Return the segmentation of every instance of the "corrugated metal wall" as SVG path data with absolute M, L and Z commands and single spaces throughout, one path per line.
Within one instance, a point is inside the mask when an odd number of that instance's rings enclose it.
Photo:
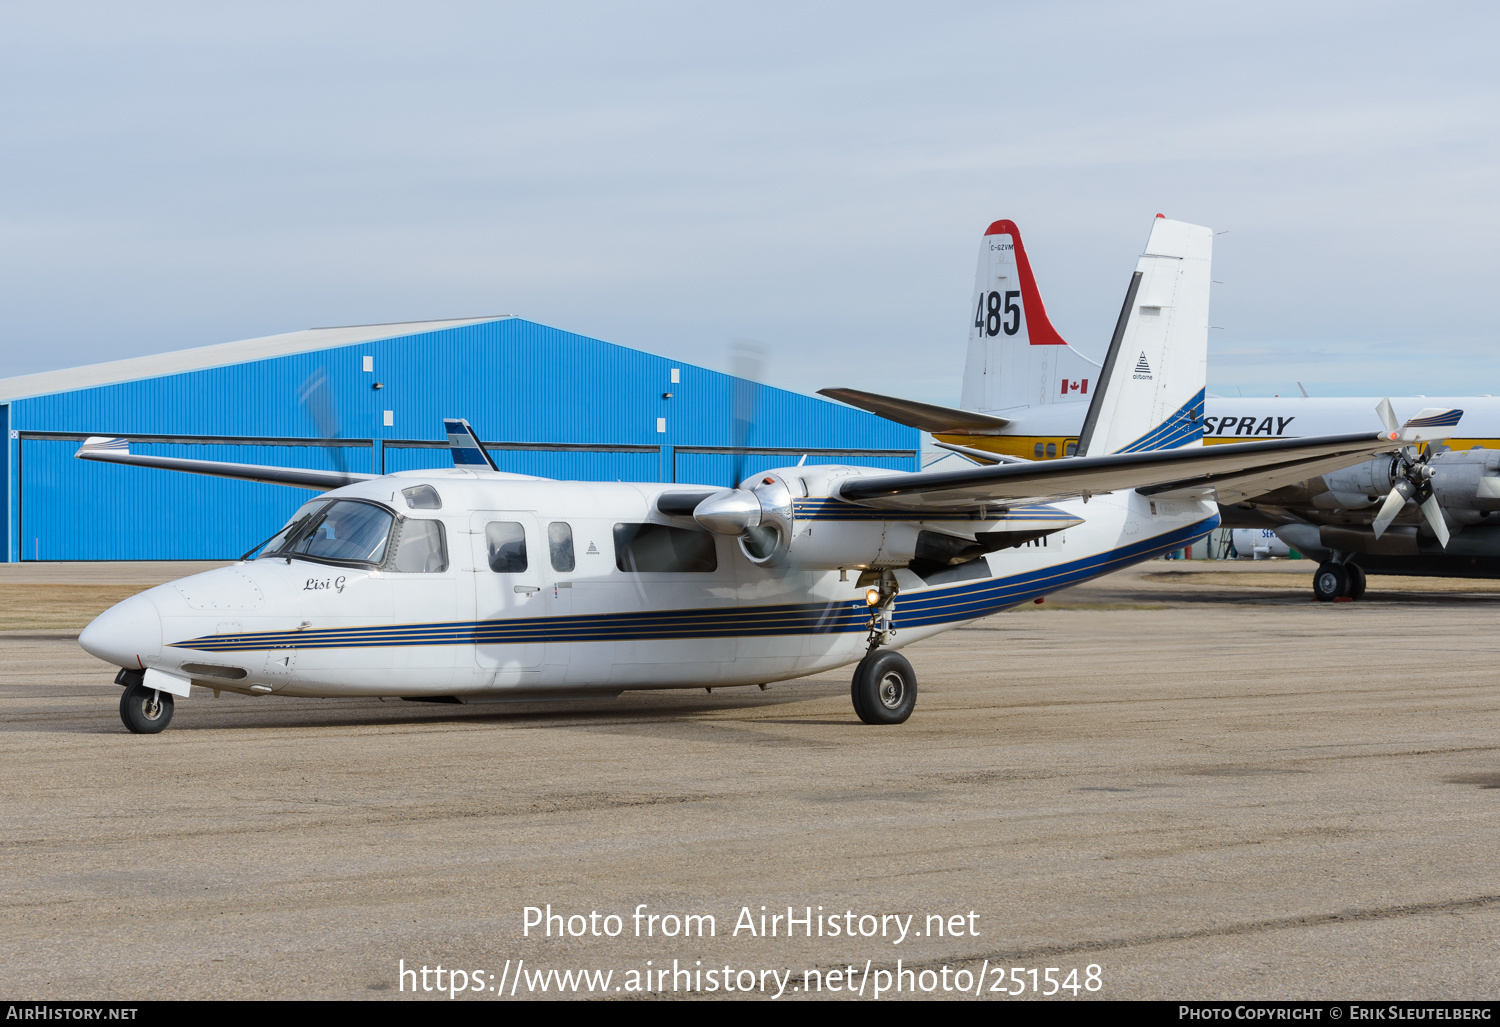
M 219 437 L 213 444 L 132 443 L 133 451 L 309 467 L 332 466 L 329 452 L 318 446 L 267 445 L 265 439 L 312 438 L 318 433 L 297 396 L 305 381 L 322 371 L 343 438 L 365 440 L 365 446 L 343 449 L 350 470 L 391 471 L 450 465 L 446 450 L 402 445 L 411 440 L 443 440 L 443 417 L 467 417 L 486 441 L 595 449 L 493 449 L 501 469 L 550 477 L 730 484 L 737 461 L 729 454 L 677 452 L 676 447 L 885 451 L 874 455 L 810 455 L 807 462 L 848 462 L 915 470 L 918 432 L 850 408 L 764 386 L 749 388 L 730 376 L 517 319 L 503 320 L 11 402 L 6 433 L 19 432 L 3 470 L 10 505 L 8 559 L 232 559 L 271 533 L 310 493 L 300 490 L 73 460 L 77 440 L 28 437 L 28 433 Z M 745 473 L 798 462 L 799 453 L 747 456 L 740 465 Z M 735 428 L 736 395 L 754 407 L 747 432 Z
M 6 525 L 15 524 L 15 518 L 11 508 L 13 488 L 9 484 L 12 480 L 10 471 L 14 452 L 19 440 L 12 440 L 10 428 L 10 409 L 8 404 L 0 404 L 0 483 L 6 483 L 0 495 L 0 512 L 4 513 Z M 0 541 L 0 562 L 10 562 L 10 551 L 13 533 L 8 530 Z
M 499 470 L 551 478 L 602 481 L 657 481 L 661 457 L 660 452 L 653 447 L 649 452 L 516 450 L 490 449 Z M 417 448 L 387 445 L 383 449 L 386 472 L 453 466 L 449 448 Z
M 18 530 L 24 560 L 185 560 L 234 558 L 275 532 L 299 505 L 317 494 L 309 490 L 74 460 L 79 441 L 29 438 L 22 434 Z M 172 445 L 132 443 L 132 451 L 156 455 L 328 469 L 335 465 L 327 449 L 303 446 Z M 370 449 L 346 449 L 346 466 L 368 465 Z

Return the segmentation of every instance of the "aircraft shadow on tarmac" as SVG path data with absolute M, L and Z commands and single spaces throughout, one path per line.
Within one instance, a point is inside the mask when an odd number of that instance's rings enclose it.
M 1320 603 L 1312 597 L 1308 586 L 1268 587 L 1215 587 L 1210 585 L 1163 583 L 1145 589 L 1133 583 L 1126 587 L 1111 587 L 1107 581 L 1095 585 L 1067 590 L 1056 595 L 1052 605 L 1064 609 L 1184 606 L 1228 604 L 1250 606 L 1326 606 L 1411 605 L 1431 607 L 1500 603 L 1500 592 L 1448 592 L 1405 591 L 1374 585 L 1360 600 Z
M 705 724 L 700 715 L 734 713 L 846 695 L 848 686 L 837 681 L 795 680 L 774 685 L 766 692 L 737 686 L 705 695 L 673 690 L 628 692 L 621 699 L 461 705 L 370 699 L 272 699 L 274 707 L 262 700 L 236 696 L 218 700 L 194 697 L 180 704 L 174 728 L 180 731 L 233 730 L 270 731 L 307 728 L 487 724 L 514 727 L 575 727 L 634 730 L 654 725 Z M 95 717 L 77 712 L 12 719 L 6 726 L 13 729 L 47 730 L 46 721 L 55 722 L 51 730 L 87 734 L 125 734 L 108 706 L 108 724 L 102 728 Z M 863 727 L 855 717 L 846 720 L 785 718 L 770 721 L 759 718 L 744 723 Z M 220 709 L 194 710 L 199 705 L 223 704 Z

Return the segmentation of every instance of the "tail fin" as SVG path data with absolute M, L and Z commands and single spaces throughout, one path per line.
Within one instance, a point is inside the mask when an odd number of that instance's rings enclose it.
M 1093 397 L 1080 436 L 1079 455 L 1094 456 L 1201 444 L 1206 380 L 1206 360 L 1212 232 L 1207 228 L 1158 217 L 1129 286 L 1105 362 L 1098 390 Z
M 977 264 L 974 294 L 970 306 L 970 331 L 961 402 L 965 410 L 990 413 L 1060 402 L 1087 401 L 1099 378 L 1099 365 L 1074 350 L 1055 330 L 1047 317 L 1018 229 L 1012 221 L 1002 219 L 989 226 L 982 241 Z
M 482 469 L 497 470 L 494 461 L 483 447 L 475 431 L 465 419 L 444 419 L 444 425 L 455 467 L 471 469 Z

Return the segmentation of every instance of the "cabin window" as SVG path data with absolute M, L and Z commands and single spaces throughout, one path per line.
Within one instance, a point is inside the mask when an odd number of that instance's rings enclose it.
M 379 563 L 383 560 L 394 517 L 388 510 L 370 503 L 342 500 L 327 503 L 314 516 L 309 527 L 296 536 L 284 553 L 338 562 Z
M 391 569 L 397 572 L 410 573 L 435 573 L 447 571 L 449 565 L 443 525 L 441 521 L 426 519 L 407 519 L 402 522 Z
M 1064 448 L 1064 455 L 1067 457 L 1071 457 L 1075 456 L 1077 452 L 1078 443 L 1076 440 L 1066 442 Z
M 1037 442 L 1034 447 L 1034 459 L 1042 459 L 1044 455 L 1044 444 L 1041 442 Z
M 613 531 L 617 569 L 627 572 L 711 573 L 717 570 L 716 549 L 712 535 L 707 532 L 654 523 L 616 523 Z
M 1058 454 L 1057 445 L 1055 442 L 1048 442 L 1046 445 L 1046 457 L 1050 459 L 1052 458 L 1056 458 Z
M 496 573 L 521 573 L 528 569 L 528 561 L 524 528 L 520 522 L 496 521 L 487 524 L 485 529 L 489 565 Z
M 548 527 L 549 552 L 552 569 L 557 572 L 572 572 L 575 568 L 572 527 L 566 522 L 551 522 Z
M 432 486 L 424 484 L 401 490 L 408 508 L 418 510 L 438 510 L 442 508 L 440 496 Z

